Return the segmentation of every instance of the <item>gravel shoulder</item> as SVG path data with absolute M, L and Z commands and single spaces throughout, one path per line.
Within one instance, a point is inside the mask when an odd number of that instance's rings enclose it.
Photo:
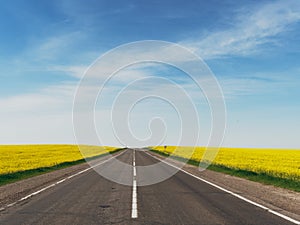
M 297 220 L 300 220 L 300 193 L 270 185 L 267 185 L 252 181 L 242 178 L 236 177 L 222 173 L 209 170 L 201 171 L 198 170 L 198 167 L 187 164 L 185 166 L 183 163 L 173 159 L 168 158 L 167 161 L 172 164 L 181 167 L 186 171 L 191 173 L 206 180 L 218 185 L 228 190 L 238 194 L 251 200 L 283 214 Z M 156 157 L 162 159 L 167 158 L 154 152 L 148 152 L 152 155 Z

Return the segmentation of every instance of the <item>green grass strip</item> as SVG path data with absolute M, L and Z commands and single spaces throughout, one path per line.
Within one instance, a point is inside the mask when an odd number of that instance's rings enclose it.
M 224 165 L 211 164 L 207 169 L 214 171 L 223 173 L 247 179 L 253 181 L 259 182 L 264 184 L 271 185 L 291 190 L 298 192 L 300 192 L 300 181 L 272 176 L 266 173 L 258 173 L 251 171 L 240 169 L 236 169 L 224 166 Z M 177 156 L 173 156 L 167 153 L 152 149 L 149 150 L 153 152 L 159 154 L 163 156 L 169 157 L 178 161 L 185 162 L 186 162 L 191 165 L 193 165 L 198 167 L 200 162 L 195 160 L 188 160 L 182 157 Z
M 11 173 L 3 174 L 0 175 L 0 186 L 10 183 L 11 183 L 24 179 L 39 175 L 68 167 L 86 162 L 86 160 L 90 161 L 91 160 L 106 156 L 107 155 L 123 150 L 123 148 L 119 148 L 112 151 L 108 153 L 106 153 L 96 156 L 90 157 L 86 159 L 82 159 L 74 161 L 68 162 L 64 162 L 48 167 L 42 167 L 28 170 L 15 172 Z

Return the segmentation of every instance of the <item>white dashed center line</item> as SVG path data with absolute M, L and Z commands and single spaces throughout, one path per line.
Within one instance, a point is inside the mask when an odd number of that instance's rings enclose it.
M 132 205 L 131 218 L 136 218 L 138 217 L 137 206 L 137 188 L 136 173 L 135 156 L 135 150 L 133 150 L 133 179 L 132 196 Z

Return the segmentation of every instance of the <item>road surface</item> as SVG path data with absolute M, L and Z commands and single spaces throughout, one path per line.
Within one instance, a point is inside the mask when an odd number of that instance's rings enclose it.
M 0 215 L 0 224 L 79 224 L 173 224 L 206 224 L 235 224 L 239 225 L 246 224 L 278 225 L 295 224 L 253 205 L 185 173 L 180 171 L 170 178 L 162 182 L 148 186 L 138 186 L 145 178 L 137 167 L 154 164 L 159 160 L 138 149 L 128 149 L 117 156 L 118 160 L 133 166 L 133 170 L 129 173 L 120 166 L 114 165 L 113 161 L 104 162 L 98 168 L 108 169 L 122 180 L 132 179 L 132 184 L 137 184 L 137 186 L 129 186 L 118 184 L 102 177 L 92 169 L 69 179 L 3 210 Z M 164 164 L 158 166 L 162 173 L 173 171 L 171 166 Z

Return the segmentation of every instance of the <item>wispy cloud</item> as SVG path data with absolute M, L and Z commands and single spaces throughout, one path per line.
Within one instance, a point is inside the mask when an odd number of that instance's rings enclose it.
M 11 64 L 15 65 L 13 71 L 17 70 L 21 72 L 40 72 L 44 74 L 48 72 L 56 71 L 60 71 L 59 67 L 66 67 L 66 65 L 70 64 L 70 61 L 75 61 L 79 59 L 83 59 L 83 63 L 87 62 L 95 57 L 92 52 L 88 51 L 84 51 L 78 54 L 78 49 L 76 46 L 85 39 L 85 35 L 81 32 L 77 31 L 72 31 L 74 32 L 69 32 L 52 34 L 38 40 L 32 39 L 22 51 L 7 60 L 5 64 L 10 68 L 7 69 L 12 71 Z M 70 67 L 68 72 L 71 72 L 75 74 L 79 72 L 80 68 L 79 69 L 80 65 L 75 65 Z
M 7 115 L 11 114 L 18 115 L 31 114 L 33 113 L 38 115 L 39 113 L 44 114 L 58 114 L 67 111 L 71 112 L 72 107 L 72 103 L 73 97 L 76 89 L 77 83 L 64 83 L 62 84 L 49 86 L 40 90 L 37 92 L 26 94 L 21 94 L 8 97 L 0 98 L 0 106 L 1 110 L 0 115 Z
M 30 52 L 34 55 L 36 60 L 54 60 L 61 57 L 63 55 L 65 56 L 66 51 L 70 51 L 70 47 L 73 47 L 75 43 L 76 43 L 85 35 L 78 31 L 74 32 L 66 33 L 58 35 L 54 35 L 47 38 L 42 41 L 35 46 Z
M 245 9 L 239 10 L 231 28 L 211 33 L 205 36 L 184 41 L 182 43 L 195 51 L 203 58 L 208 59 L 231 55 L 249 55 L 258 52 L 260 47 L 265 44 L 276 41 L 276 37 L 290 29 L 290 26 L 300 21 L 300 1 L 289 0 L 287 1 L 278 1 L 256 6 L 248 10 Z
M 68 75 L 79 79 L 83 77 L 84 74 L 88 68 L 88 66 L 82 65 L 53 65 L 48 67 L 48 71 L 54 71 L 63 72 L 63 73 Z
M 281 94 L 289 95 L 289 92 L 286 90 L 294 91 L 292 90 L 297 90 L 300 84 L 299 73 L 297 69 L 288 71 L 268 72 L 260 72 L 249 74 L 236 75 L 228 76 L 224 76 L 219 78 L 219 82 L 223 90 L 225 96 L 227 100 L 232 99 L 240 99 L 244 96 L 250 96 L 283 95 Z

